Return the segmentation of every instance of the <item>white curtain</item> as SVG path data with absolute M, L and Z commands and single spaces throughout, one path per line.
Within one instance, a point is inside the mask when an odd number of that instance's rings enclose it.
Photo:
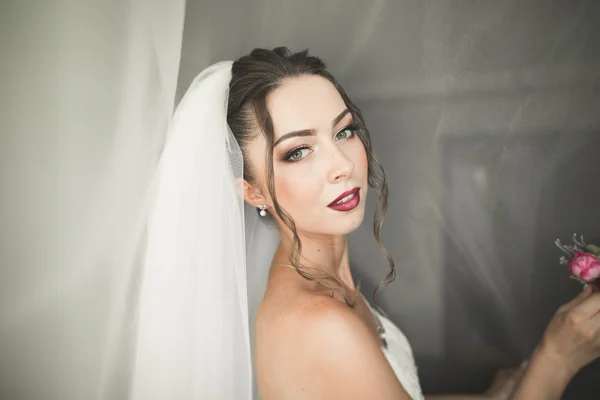
M 2 203 L 0 207 L 0 399 L 122 399 L 127 398 L 135 324 L 134 312 L 143 242 L 131 238 L 143 238 L 146 205 L 144 201 L 153 168 L 159 157 L 167 125 L 172 114 L 179 68 L 186 0 L 72 1 L 14 1 L 0 4 L 0 186 Z

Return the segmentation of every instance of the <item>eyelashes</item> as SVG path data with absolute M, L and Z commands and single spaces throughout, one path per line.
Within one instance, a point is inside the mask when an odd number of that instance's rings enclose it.
M 344 139 L 352 137 L 355 133 L 355 132 L 359 130 L 359 126 L 357 124 L 353 123 L 353 124 L 347 126 L 341 130 L 336 134 L 335 138 L 337 138 L 339 137 L 341 133 L 348 132 L 348 135 L 341 139 Z
M 311 146 L 305 144 L 296 147 L 289 151 L 283 156 L 282 161 L 287 162 L 297 162 L 305 158 L 309 154 L 312 149 Z M 354 137 L 356 133 L 360 128 L 358 124 L 353 123 L 343 128 L 337 132 L 334 138 L 335 141 L 350 139 Z M 347 135 L 341 135 L 345 133 Z
M 303 152 L 307 152 L 312 149 L 307 145 L 303 145 L 293 149 L 284 156 L 283 161 L 290 162 L 295 162 L 300 160 L 304 158 L 303 154 L 306 154 Z

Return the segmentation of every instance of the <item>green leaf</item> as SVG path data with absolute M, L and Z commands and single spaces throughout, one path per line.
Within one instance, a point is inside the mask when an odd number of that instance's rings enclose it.
M 598 257 L 600 257 L 600 247 L 595 245 L 589 244 L 587 244 L 583 249 L 597 256 Z

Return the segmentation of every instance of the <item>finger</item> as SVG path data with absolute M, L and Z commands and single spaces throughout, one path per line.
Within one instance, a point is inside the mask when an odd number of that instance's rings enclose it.
M 583 299 L 580 303 L 573 307 L 572 311 L 580 315 L 584 319 L 589 319 L 591 318 L 600 312 L 600 293 L 597 292 Z
M 599 346 L 600 344 L 600 313 L 599 313 L 592 317 L 590 321 L 592 325 L 593 332 L 595 332 L 595 341 Z
M 518 381 L 522 380 L 521 379 L 524 375 L 527 369 L 527 364 L 521 364 L 521 365 L 512 376 Z
M 593 291 L 590 284 L 586 285 L 585 285 L 584 289 L 580 292 L 578 296 L 577 296 L 569 302 L 562 306 L 563 311 L 568 311 L 577 306 L 587 299 L 592 293 Z
M 526 369 L 524 366 L 521 366 L 517 367 L 505 370 L 505 381 L 513 380 L 515 381 L 519 381 L 523 375 Z
M 512 368 L 507 368 L 500 370 L 496 372 L 496 378 L 499 380 L 506 381 L 510 379 L 514 379 L 516 377 L 520 376 L 521 372 L 521 371 L 525 370 L 521 367 L 510 367 Z

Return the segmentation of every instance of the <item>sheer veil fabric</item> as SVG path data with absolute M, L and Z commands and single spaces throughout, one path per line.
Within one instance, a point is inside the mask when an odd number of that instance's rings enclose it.
M 278 240 L 277 230 L 261 222 L 255 210 L 245 209 L 242 195 L 243 163 L 241 151 L 227 124 L 227 100 L 232 61 L 218 62 L 204 70 L 193 82 L 175 112 L 157 174 L 154 194 L 155 198 L 149 222 L 147 248 L 141 283 L 136 357 L 132 400 L 180 398 L 191 399 L 243 399 L 252 397 L 251 325 L 265 290 L 269 263 Z

